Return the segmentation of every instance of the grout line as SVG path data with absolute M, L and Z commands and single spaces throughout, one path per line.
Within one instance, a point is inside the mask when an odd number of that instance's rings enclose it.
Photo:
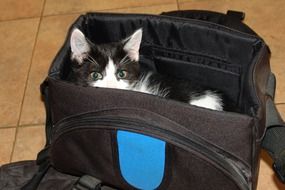
M 38 124 L 29 124 L 19 125 L 18 127 L 22 128 L 37 127 L 41 127 L 45 125 L 45 123 L 40 123 Z M 2 126 L 4 127 L 0 127 L 0 132 L 1 130 L 2 129 L 8 129 L 17 128 L 17 126 Z
M 86 12 L 82 11 L 80 12 L 75 12 L 61 13 L 56 14 L 44 15 L 43 18 L 47 18 L 57 16 L 66 16 L 71 15 L 84 14 L 88 12 L 89 11 L 84 11 Z
M 111 9 L 104 9 L 92 10 L 78 11 L 63 13 L 50 14 L 44 15 L 42 16 L 45 17 L 58 16 L 65 15 L 82 14 L 84 14 L 90 12 L 97 12 L 112 11 L 125 9 L 129 9 L 132 10 L 130 9 L 142 8 L 153 7 L 157 7 L 163 5 L 172 5 L 176 3 L 168 3 L 166 4 L 157 4 L 145 6 L 141 6 L 127 7 L 123 7 Z
M 128 7 L 129 6 L 123 7 L 112 9 L 107 9 L 97 10 L 102 12 L 105 11 L 120 10 L 125 9 L 129 9 L 144 8 L 151 7 L 155 7 L 163 5 L 170 5 L 175 3 L 169 3 L 165 4 L 155 4 L 146 6 L 142 5 L 144 6 L 140 6 Z
M 29 127 L 38 126 L 45 125 L 45 123 L 33 123 L 29 124 L 24 124 L 18 126 L 20 127 Z M 0 126 L 0 130 L 3 129 L 11 128 L 15 128 L 19 125 L 7 125 L 5 126 Z
M 36 16 L 26 17 L 16 18 L 4 20 L 0 20 L 0 23 L 8 22 L 13 21 L 17 21 L 31 19 L 35 19 L 41 17 L 45 18 L 47 17 L 58 16 L 69 15 L 80 14 L 84 14 L 88 12 L 100 12 L 117 10 L 128 9 L 145 8 L 150 7 L 154 7 L 161 6 L 161 4 L 153 4 L 155 5 L 143 6 L 125 7 L 116 8 L 112 9 L 108 9 L 94 10 L 78 11 L 73 12 L 59 13 L 43 15 L 43 12 L 40 16 Z M 176 2 L 178 10 L 180 9 L 179 6 L 178 0 L 176 0 Z M 175 3 L 168 3 L 166 4 L 162 4 L 165 5 L 171 5 Z M 42 11 L 44 11 L 43 9 Z M 45 2 L 44 3 L 45 5 Z
M 128 7 L 124 7 L 112 9 L 107 9 L 97 10 L 102 12 L 105 11 L 120 10 L 125 9 L 130 9 L 141 8 L 156 7 L 163 5 L 172 5 L 176 3 L 170 2 L 172 3 L 160 4 L 162 3 L 151 5 L 146 6 L 142 6 Z
M 179 0 L 176 0 L 177 5 L 177 9 L 180 10 L 180 7 Z
M 18 126 L 2 126 L 4 127 L 0 127 L 0 131 L 2 129 L 7 129 L 16 128 Z
M 20 122 L 22 114 L 24 101 L 26 94 L 28 83 L 29 78 L 32 66 L 32 62 L 35 52 L 36 46 L 38 39 L 39 32 L 42 21 L 44 9 L 46 2 L 46 0 L 44 0 L 42 7 L 41 14 L 38 25 L 36 34 L 34 43 L 31 57 L 27 75 L 25 84 L 24 88 L 24 92 L 22 100 L 20 107 L 20 112 L 16 128 L 15 137 L 14 135 L 14 140 L 12 148 L 12 152 L 11 153 L 9 162 L 11 162 L 14 154 L 16 142 L 17 140 L 18 131 L 20 124 Z
M 17 21 L 26 20 L 39 18 L 41 16 L 29 16 L 31 17 L 26 17 L 14 18 L 12 19 L 0 20 L 0 23 L 10 22 Z
M 37 124 L 26 124 L 20 125 L 17 127 L 23 128 L 34 127 L 38 127 L 45 126 L 45 123 L 39 123 Z

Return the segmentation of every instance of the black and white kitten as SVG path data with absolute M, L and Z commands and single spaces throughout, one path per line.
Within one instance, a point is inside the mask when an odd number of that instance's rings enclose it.
M 221 95 L 209 89 L 189 81 L 180 80 L 165 76 L 149 71 L 142 71 L 138 62 L 139 60 L 139 51 L 142 38 L 142 29 L 139 29 L 130 36 L 122 41 L 105 44 L 94 44 L 87 39 L 79 29 L 75 28 L 72 32 L 70 40 L 72 68 L 69 78 L 70 81 L 80 84 L 96 87 L 113 88 L 137 91 L 155 95 L 184 102 L 201 107 L 222 111 L 223 109 L 223 99 Z

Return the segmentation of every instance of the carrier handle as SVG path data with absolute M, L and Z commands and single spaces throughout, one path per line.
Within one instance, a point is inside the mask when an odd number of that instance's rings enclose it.
M 267 84 L 267 92 L 268 98 L 266 104 L 266 132 L 262 142 L 262 147 L 267 150 L 267 151 L 273 160 L 274 161 L 273 166 L 273 168 L 276 174 L 280 180 L 284 183 L 285 183 L 285 131 L 285 124 L 276 107 L 274 103 L 275 90 L 276 86 L 276 79 L 273 73 L 271 73 Z
M 162 12 L 161 15 L 164 15 L 178 17 L 192 19 L 201 20 L 214 23 L 228 27 L 239 31 L 258 36 L 252 29 L 242 22 L 245 18 L 245 13 L 240 11 L 228 10 L 226 14 L 212 11 L 200 10 L 185 10 L 181 11 L 182 10 L 178 11 Z

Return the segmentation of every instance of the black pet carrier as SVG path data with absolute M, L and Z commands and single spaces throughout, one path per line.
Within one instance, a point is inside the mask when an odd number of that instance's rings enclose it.
M 201 190 L 256 190 L 261 146 L 266 149 L 275 161 L 273 166 L 279 178 L 284 182 L 285 158 L 284 124 L 274 105 L 275 78 L 270 69 L 269 61 L 270 51 L 266 44 L 258 35 L 242 22 L 244 13 L 230 11 L 226 14 L 204 11 L 177 11 L 155 15 L 129 14 L 89 13 L 79 17 L 71 27 L 64 44 L 52 63 L 47 79 L 43 82 L 41 89 L 45 102 L 47 112 L 46 133 L 47 142 L 45 147 L 38 155 L 37 161 L 27 161 L 9 164 L 1 167 L 0 172 L 1 178 L 0 189 L 75 189 L 122 189 Z M 129 35 L 141 26 L 144 32 L 140 52 L 140 64 L 149 68 L 156 72 L 206 84 L 212 88 L 222 91 L 230 98 L 237 109 L 237 112 L 215 111 L 138 92 L 115 89 L 98 88 L 76 85 L 65 80 L 70 71 L 70 31 L 75 27 L 79 28 L 92 42 L 99 44 L 117 41 Z

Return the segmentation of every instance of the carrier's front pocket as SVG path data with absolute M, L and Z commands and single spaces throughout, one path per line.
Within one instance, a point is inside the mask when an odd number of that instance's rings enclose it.
M 168 119 L 156 113 L 145 110 L 125 108 L 119 109 L 112 109 L 82 114 L 70 117 L 60 121 L 54 127 L 52 143 L 50 151 L 52 164 L 55 168 L 63 172 L 79 176 L 85 174 L 93 175 L 108 184 L 114 184 L 117 188 L 126 189 L 194 189 L 198 190 L 211 189 L 215 190 L 219 187 L 218 189 L 245 190 L 249 190 L 251 186 L 251 172 L 249 167 L 245 163 L 235 156 L 212 144 L 191 131 L 190 129 Z

